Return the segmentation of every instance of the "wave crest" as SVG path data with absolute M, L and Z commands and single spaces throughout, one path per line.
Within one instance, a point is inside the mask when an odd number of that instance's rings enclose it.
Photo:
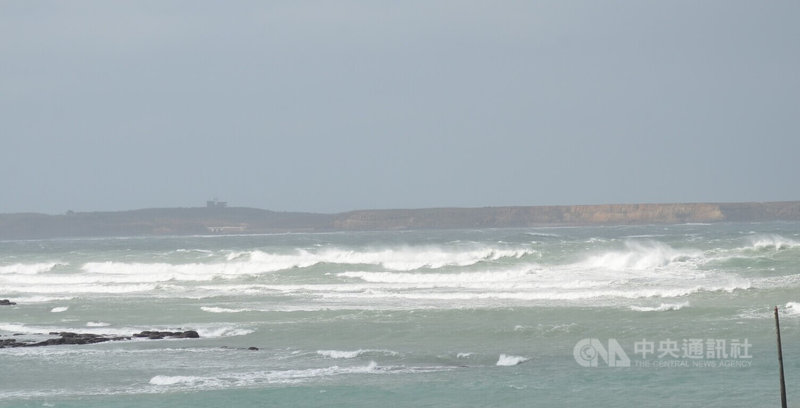
M 55 267 L 68 265 L 66 262 L 53 262 L 31 263 L 30 264 L 20 263 L 0 266 L 0 274 L 9 274 L 32 275 L 49 272 L 53 270 Z
M 655 311 L 673 311 L 680 310 L 684 308 L 689 306 L 689 302 L 687 300 L 686 302 L 676 303 L 662 303 L 658 306 L 653 307 L 643 306 L 637 306 L 633 305 L 629 308 L 634 311 L 648 312 Z
M 787 238 L 777 234 L 762 234 L 751 237 L 751 244 L 753 249 L 760 250 L 768 250 L 770 249 L 781 250 L 800 247 L 800 242 Z
M 666 244 L 655 241 L 640 242 L 636 241 L 626 241 L 626 250 L 618 251 L 611 251 L 591 256 L 577 266 L 592 269 L 623 270 L 633 270 L 638 271 L 662 268 L 674 263 L 685 262 L 702 257 L 703 253 L 698 250 L 689 249 L 679 250 L 673 248 Z
M 498 366 L 515 366 L 523 363 L 529 360 L 529 358 L 519 356 L 500 354 L 499 358 L 496 364 Z

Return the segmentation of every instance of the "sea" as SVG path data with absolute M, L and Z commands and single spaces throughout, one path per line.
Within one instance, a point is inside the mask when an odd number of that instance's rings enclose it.
M 0 241 L 0 297 L 17 304 L 0 306 L 0 340 L 41 341 L 63 331 L 125 337 L 143 331 L 197 331 L 200 338 L 133 339 L 92 344 L 0 348 L 0 407 L 733 407 L 780 406 L 779 370 L 774 308 L 778 306 L 789 405 L 800 405 L 800 223 L 777 222 L 545 228 L 91 238 Z

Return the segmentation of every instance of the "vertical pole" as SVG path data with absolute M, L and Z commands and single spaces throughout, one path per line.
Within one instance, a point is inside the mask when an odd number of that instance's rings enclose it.
M 780 373 L 780 384 L 781 400 L 782 408 L 787 408 L 787 402 L 785 384 L 783 363 L 782 352 L 780 329 L 778 313 L 778 308 L 776 305 L 774 309 L 775 320 L 777 335 L 777 339 L 778 357 Z

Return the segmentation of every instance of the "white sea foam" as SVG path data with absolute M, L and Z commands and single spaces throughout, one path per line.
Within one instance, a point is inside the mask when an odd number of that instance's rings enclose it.
M 631 310 L 644 312 L 657 311 L 672 311 L 679 310 L 690 305 L 687 300 L 686 302 L 676 303 L 662 303 L 658 306 L 636 306 L 634 305 L 630 306 Z
M 233 278 L 245 275 L 256 275 L 295 268 L 303 268 L 323 263 L 380 265 L 391 270 L 407 271 L 423 268 L 437 269 L 446 266 L 467 266 L 483 261 L 493 261 L 505 258 L 520 258 L 535 252 L 531 249 L 521 248 L 512 249 L 489 247 L 480 247 L 465 249 L 430 247 L 401 247 L 399 248 L 354 250 L 337 248 L 330 248 L 318 250 L 298 249 L 290 253 L 270 253 L 259 250 L 229 253 L 226 262 L 194 263 L 151 263 L 110 261 L 85 263 L 80 267 L 84 274 L 53 275 L 15 279 L 15 283 L 33 285 L 38 284 L 69 285 L 113 283 L 152 283 L 174 281 L 210 281 L 216 278 Z M 29 276 L 48 271 L 57 263 L 27 265 Z M 5 268 L 12 272 L 22 268 L 13 265 Z
M 457 359 L 466 359 L 475 354 L 471 352 L 458 352 L 456 356 Z
M 406 273 L 384 272 L 347 272 L 339 273 L 338 276 L 350 278 L 357 278 L 367 282 L 384 283 L 453 283 L 457 284 L 462 283 L 491 282 L 517 280 L 529 273 L 524 269 L 490 272 L 435 273 Z
M 141 292 L 150 292 L 156 289 L 158 285 L 154 284 L 88 284 L 81 284 L 70 285 L 62 284 L 19 284 L 6 286 L 7 290 L 21 293 L 32 294 L 64 295 L 87 294 L 127 294 Z M 68 299 L 71 297 L 61 296 L 56 296 L 51 299 Z
M 220 327 L 201 327 L 196 329 L 201 338 L 229 337 L 236 336 L 242 336 L 250 334 L 254 332 L 254 330 L 233 326 L 224 326 Z
M 53 326 L 44 326 L 28 325 L 20 323 L 0 323 L 0 330 L 10 332 L 25 334 L 46 334 L 50 332 L 76 332 L 101 335 L 118 336 L 128 336 L 134 333 L 152 329 L 147 329 L 128 327 L 117 328 L 97 327 L 75 327 Z
M 28 264 L 20 263 L 9 265 L 0 265 L 0 274 L 8 274 L 31 275 L 48 272 L 60 265 L 68 265 L 67 263 L 56 261 L 51 262 L 33 263 Z
M 51 309 L 51 312 L 54 313 L 59 313 L 67 311 L 70 308 L 67 306 L 61 306 L 59 307 L 55 307 Z
M 165 386 L 179 384 L 191 384 L 210 381 L 208 377 L 186 376 L 172 376 L 158 375 L 150 379 L 149 383 L 153 385 L 158 385 Z
M 14 299 L 18 304 L 37 303 L 45 303 L 59 301 L 64 301 L 73 300 L 75 297 L 70 297 L 62 296 L 58 297 L 50 296 L 40 296 L 29 296 L 15 297 Z
M 800 302 L 789 302 L 787 303 L 786 303 L 784 311 L 788 314 L 793 315 L 800 315 Z
M 253 311 L 253 309 L 241 308 L 236 309 L 216 307 L 210 307 L 202 306 L 201 309 L 202 310 L 206 312 L 213 313 L 237 313 L 249 311 Z
M 327 358 L 340 359 L 348 359 L 357 357 L 365 351 L 363 350 L 346 351 L 334 350 L 318 350 L 317 354 Z
M 423 369 L 392 367 L 380 367 L 372 360 L 369 364 L 361 366 L 349 366 L 345 367 L 335 366 L 316 368 L 244 372 L 222 373 L 216 376 L 204 376 L 158 375 L 151 378 L 148 384 L 161 388 L 167 387 L 181 389 L 206 389 L 231 388 L 251 386 L 257 384 L 290 384 L 329 377 L 345 375 L 402 373 L 439 370 L 443 368 Z
M 524 357 L 520 356 L 500 354 L 499 358 L 496 364 L 498 366 L 513 366 L 518 365 L 529 360 L 529 358 Z
M 800 247 L 800 242 L 787 238 L 777 234 L 760 234 L 755 236 L 751 237 L 751 242 L 752 248 L 759 250 L 773 249 L 778 250 Z
M 13 300 L 19 304 L 40 303 L 45 303 L 59 301 L 64 301 L 73 300 L 75 297 L 67 296 L 44 296 L 37 295 L 33 296 L 16 296 Z
M 703 253 L 699 250 L 689 249 L 677 250 L 665 244 L 655 241 L 626 241 L 626 250 L 618 251 L 609 251 L 591 256 L 584 261 L 576 265 L 588 269 L 613 270 L 621 271 L 628 270 L 640 271 L 662 268 L 677 262 L 685 262 L 702 257 Z
M 317 350 L 317 354 L 321 356 L 326 358 L 337 359 L 350 359 L 358 357 L 367 354 L 397 355 L 398 353 L 390 350 L 370 349 L 359 349 L 357 350 L 346 351 L 338 350 Z
M 102 322 L 95 322 L 89 321 L 91 322 L 87 322 L 86 325 L 88 327 L 107 327 L 111 325 L 110 323 Z

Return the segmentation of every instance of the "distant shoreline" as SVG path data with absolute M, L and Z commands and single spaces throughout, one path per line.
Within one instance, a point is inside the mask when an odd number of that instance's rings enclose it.
M 308 232 L 499 228 L 565 226 L 622 225 L 737 222 L 800 221 L 800 201 L 779 202 L 721 203 L 613 204 L 560 206 L 537 206 L 371 210 L 362 210 L 331 214 L 292 212 L 277 212 L 261 209 L 238 207 L 224 207 L 158 208 L 111 212 L 70 212 L 60 215 L 30 213 L 0 214 L 0 240 L 82 237 L 255 234 L 285 232 Z

